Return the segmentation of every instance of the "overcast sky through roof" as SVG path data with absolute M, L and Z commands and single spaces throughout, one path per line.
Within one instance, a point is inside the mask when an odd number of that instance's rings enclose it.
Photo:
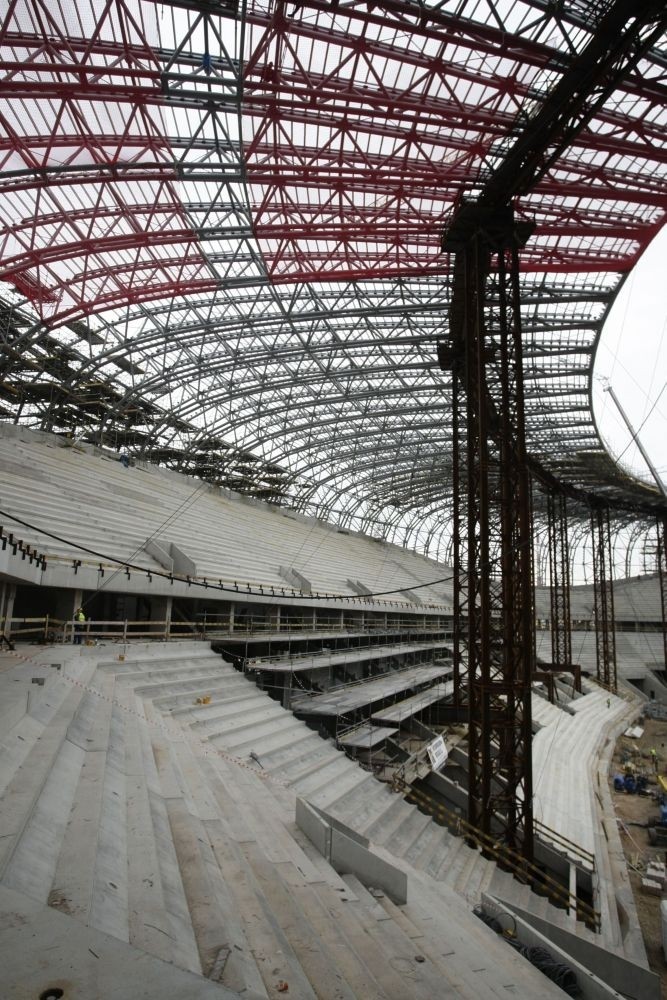
M 648 455 L 667 487 L 667 225 L 648 248 L 621 290 L 603 330 L 595 366 L 594 407 L 600 430 L 612 453 L 625 468 L 652 482 L 650 473 L 608 392 L 604 392 L 604 384 L 610 383 Z

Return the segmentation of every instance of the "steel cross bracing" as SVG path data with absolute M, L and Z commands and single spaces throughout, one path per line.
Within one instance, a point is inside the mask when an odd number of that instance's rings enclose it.
M 567 498 L 562 494 L 548 493 L 547 499 L 550 598 L 551 612 L 550 622 L 552 653 L 552 667 L 557 670 L 571 669 L 572 665 L 571 619 L 570 604 L 570 578 L 571 570 L 567 516 Z
M 258 118 L 251 143 L 246 145 L 251 191 L 257 190 L 256 230 L 275 281 L 293 274 L 308 280 L 325 270 L 351 275 L 362 273 L 403 273 L 419 260 L 421 272 L 442 267 L 437 255 L 429 252 L 432 238 L 457 193 L 475 194 L 507 155 L 508 148 L 528 127 L 588 40 L 588 33 L 576 29 L 564 36 L 560 25 L 545 12 L 538 16 L 529 4 L 480 4 L 489 19 L 483 26 L 445 12 L 450 5 L 347 3 L 343 17 L 329 4 L 250 3 L 247 14 L 257 41 L 246 67 L 246 111 Z M 527 251 L 524 268 L 563 270 L 625 269 L 620 258 L 633 253 L 627 227 L 606 196 L 620 184 L 643 199 L 625 168 L 648 151 L 617 109 L 639 100 L 639 76 L 629 59 L 619 95 L 599 109 L 599 120 L 573 137 L 574 145 L 527 196 L 523 210 L 537 217 L 536 237 Z M 658 212 L 648 209 L 644 224 L 664 218 L 665 188 L 649 179 Z M 660 101 L 660 70 L 656 89 L 644 73 L 644 96 Z M 660 36 L 654 12 L 647 34 Z M 642 127 L 654 128 L 648 105 Z M 543 44 L 544 33 L 562 46 Z M 267 164 L 266 145 L 276 150 Z M 368 248 L 363 261 L 358 260 L 361 246 Z
M 435 347 L 449 302 L 447 261 L 438 248 L 444 218 L 460 195 L 476 196 L 569 73 L 611 4 L 516 2 L 255 2 L 237 6 L 193 0 L 160 5 L 148 0 L 81 0 L 74 11 L 43 0 L 13 0 L 0 17 L 0 75 L 6 100 L 0 107 L 0 266 L 12 318 L 4 344 L 2 407 L 24 422 L 130 446 L 166 463 L 442 554 L 450 547 L 451 474 L 450 381 L 437 367 Z M 653 492 L 622 478 L 603 449 L 590 414 L 589 390 L 593 353 L 604 317 L 620 281 L 665 219 L 665 59 L 650 37 L 658 21 L 639 29 L 635 58 L 597 95 L 594 113 L 517 204 L 518 215 L 535 218 L 535 234 L 526 248 L 522 284 L 527 446 L 541 464 L 586 490 L 601 487 L 633 505 L 653 504 Z
M 613 588 L 613 553 L 611 541 L 610 516 L 608 507 L 599 504 L 591 508 L 591 522 L 595 632 L 596 646 L 597 677 L 599 682 L 609 689 L 615 692 L 617 687 L 617 674 Z
M 531 495 L 525 446 L 521 318 L 517 250 L 525 241 L 525 231 L 508 209 L 488 209 L 464 205 L 447 232 L 445 247 L 455 255 L 453 304 L 450 310 L 449 338 L 439 351 L 440 363 L 460 377 L 465 400 L 463 417 L 465 449 L 458 449 L 461 477 L 465 477 L 466 563 L 454 562 L 455 577 L 466 576 L 468 703 L 468 820 L 530 859 L 533 849 L 531 740 L 531 686 L 534 667 Z M 491 275 L 492 260 L 497 271 L 495 279 Z
M 473 825 L 495 835 L 530 861 L 533 853 L 531 734 L 531 685 L 535 668 L 532 560 L 532 507 L 526 444 L 518 251 L 532 235 L 533 226 L 516 221 L 513 199 L 534 189 L 590 120 L 627 66 L 636 64 L 638 53 L 634 50 L 643 26 L 627 2 L 620 0 L 604 12 L 583 52 L 573 58 L 570 76 L 557 81 L 531 119 L 531 133 L 508 134 L 500 161 L 487 172 L 477 197 L 462 199 L 443 238 L 443 249 L 454 255 L 454 293 L 450 310 L 449 341 L 440 353 L 444 368 L 450 354 L 452 370 L 462 369 L 466 405 L 467 545 L 468 695 L 468 819 Z M 601 504 L 593 506 L 593 557 L 598 679 L 616 691 L 609 509 Z M 487 290 L 494 256 L 497 270 L 497 311 L 490 302 Z M 456 560 L 453 573 L 457 578 L 465 569 Z
M 667 671 L 667 517 L 656 521 L 656 560 L 658 572 L 660 596 L 661 622 L 663 641 L 664 667 Z

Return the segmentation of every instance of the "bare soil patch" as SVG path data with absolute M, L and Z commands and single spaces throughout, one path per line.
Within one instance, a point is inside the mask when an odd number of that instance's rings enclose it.
M 617 741 L 612 760 L 610 778 L 611 793 L 619 823 L 619 831 L 628 867 L 629 875 L 650 968 L 661 977 L 662 995 L 667 1000 L 667 965 L 663 952 L 660 907 L 661 897 L 647 894 L 640 886 L 649 860 L 667 861 L 667 842 L 662 846 L 650 845 L 647 825 L 660 814 L 660 790 L 650 754 L 651 747 L 657 750 L 659 773 L 667 777 L 667 722 L 647 719 L 642 722 L 644 733 L 638 740 L 622 736 Z M 633 773 L 646 775 L 649 781 L 647 796 L 613 791 L 613 775 L 625 773 L 626 766 L 632 767 Z

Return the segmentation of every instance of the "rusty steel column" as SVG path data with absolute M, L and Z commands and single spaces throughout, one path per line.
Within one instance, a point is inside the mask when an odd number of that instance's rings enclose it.
M 449 230 L 443 248 L 455 252 L 454 285 L 450 315 L 450 342 L 441 353 L 441 364 L 462 365 L 465 400 L 465 468 L 460 474 L 466 486 L 467 520 L 468 684 L 469 752 L 468 816 L 471 823 L 530 860 L 533 855 L 531 725 L 531 681 L 534 664 L 534 629 L 532 584 L 531 497 L 525 449 L 522 352 L 518 263 L 519 238 L 510 208 L 491 209 L 465 204 Z
M 608 689 L 615 692 L 617 688 L 617 674 L 615 640 L 615 626 L 613 592 L 613 567 L 609 510 L 608 506 L 596 505 L 591 508 L 591 524 L 593 567 L 594 613 L 596 640 L 597 680 Z
M 465 430 L 465 399 L 459 365 L 454 365 L 452 369 L 452 481 L 453 527 L 452 547 L 454 576 L 453 583 L 453 703 L 457 707 L 467 703 L 468 621 L 467 576 L 467 553 L 466 494 L 461 484 L 465 467 L 463 459 L 464 449 L 461 436 Z
M 500 430 L 500 563 L 502 586 L 502 598 L 497 610 L 503 621 L 503 650 L 493 679 L 498 711 L 505 704 L 503 727 L 504 750 L 501 743 L 501 770 L 511 792 L 505 797 L 508 819 L 506 834 L 508 844 L 523 853 L 525 857 L 532 857 L 532 776 L 531 753 L 532 729 L 532 677 L 535 667 L 535 648 L 531 492 L 525 444 L 523 368 L 518 249 L 516 239 L 512 237 L 506 250 L 501 246 L 497 255 L 499 315 L 501 393 Z
M 661 619 L 663 642 L 663 649 L 665 670 L 667 670 L 667 519 L 658 519 L 656 523 L 657 541 L 656 553 L 660 595 Z
M 569 549 L 566 497 L 561 493 L 548 492 L 547 499 L 548 531 L 550 575 L 551 636 L 553 668 L 559 670 L 570 669 L 572 664 Z

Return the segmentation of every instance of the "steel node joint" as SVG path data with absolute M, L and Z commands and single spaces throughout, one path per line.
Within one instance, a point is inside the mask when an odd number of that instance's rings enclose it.
M 512 248 L 519 249 L 525 245 L 535 229 L 535 222 L 528 220 L 516 220 L 513 207 L 509 205 L 486 205 L 481 202 L 473 202 L 462 199 L 456 208 L 453 216 L 442 237 L 441 248 L 443 252 L 459 254 L 472 244 L 475 239 L 483 243 L 489 251 L 499 253 Z

